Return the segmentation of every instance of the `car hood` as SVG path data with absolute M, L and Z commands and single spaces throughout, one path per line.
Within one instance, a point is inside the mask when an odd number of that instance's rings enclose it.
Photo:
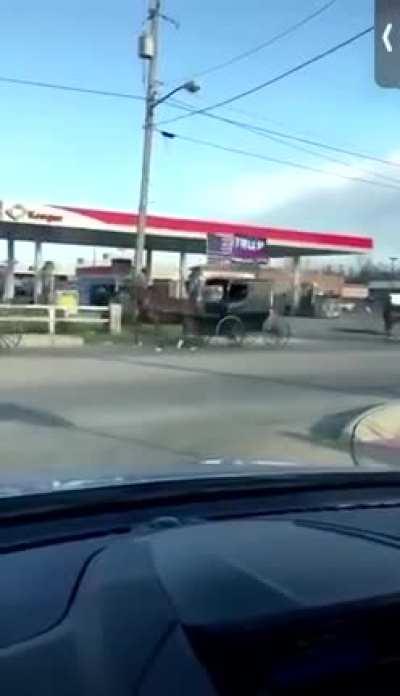
M 361 469 L 353 465 L 343 466 L 318 466 L 301 463 L 297 464 L 282 461 L 266 460 L 221 459 L 215 458 L 200 461 L 189 470 L 170 472 L 164 475 L 145 476 L 141 475 L 117 475 L 110 477 L 101 476 L 90 478 L 72 478 L 58 479 L 44 478 L 24 481 L 14 485 L 0 485 L 0 498 L 56 492 L 105 488 L 140 485 L 163 484 L 182 482 L 198 482 L 200 486 L 202 481 L 219 480 L 237 480 L 249 478 L 281 478 L 294 475 L 299 476 L 312 474 L 333 473 L 355 473 Z

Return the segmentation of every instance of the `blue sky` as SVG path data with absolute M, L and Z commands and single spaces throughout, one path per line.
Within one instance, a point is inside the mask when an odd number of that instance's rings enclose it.
M 137 208 L 142 142 L 143 103 L 0 84 L 1 103 L 0 122 L 0 198 L 48 203 L 82 204 L 120 209 Z M 379 255 L 395 253 L 400 194 L 393 190 L 376 188 L 228 154 L 180 141 L 156 140 L 150 198 L 152 211 L 174 215 L 237 220 L 320 230 L 366 233 L 376 237 Z M 94 88 L 143 94 L 143 67 L 136 55 L 137 36 L 145 18 L 146 0 L 34 0 L 6 0 L 2 9 L 0 52 L 0 75 Z M 376 88 L 373 78 L 373 38 L 372 34 L 343 51 L 269 88 L 218 112 L 265 126 L 308 135 L 332 143 L 386 157 L 399 155 L 398 119 L 400 92 Z M 324 0 L 282 0 L 278 3 L 262 0 L 165 0 L 164 11 L 180 22 L 179 31 L 166 22 L 162 26 L 160 76 L 166 90 L 210 66 L 262 42 L 320 6 Z M 373 24 L 373 0 L 337 0 L 334 6 L 306 26 L 269 49 L 201 80 L 201 94 L 181 97 L 198 107 L 213 103 L 260 82 Z M 335 165 L 232 127 L 197 116 L 169 126 L 174 132 L 274 157 L 289 159 L 332 171 Z M 381 174 L 375 165 L 343 156 L 342 161 Z M 160 120 L 178 114 L 170 105 L 160 108 Z M 385 168 L 384 174 L 400 178 L 400 170 Z

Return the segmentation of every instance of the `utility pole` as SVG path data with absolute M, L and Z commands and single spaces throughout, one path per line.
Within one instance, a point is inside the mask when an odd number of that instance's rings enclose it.
M 148 20 L 148 27 L 139 38 L 139 57 L 147 62 L 146 77 L 146 90 L 143 155 L 139 205 L 134 268 L 137 283 L 143 266 L 143 260 L 145 245 L 151 161 L 154 126 L 154 118 L 157 107 L 179 91 L 183 90 L 189 93 L 194 94 L 200 90 L 199 85 L 193 80 L 186 81 L 172 89 L 166 94 L 158 98 L 158 89 L 157 70 L 159 46 L 159 30 L 160 18 L 175 25 L 175 21 L 161 13 L 161 0 L 149 0 Z
M 148 18 L 149 28 L 140 38 L 139 49 L 140 57 L 147 61 L 146 92 L 143 154 L 142 169 L 136 241 L 135 264 L 135 277 L 138 278 L 143 266 L 143 260 L 145 245 L 145 240 L 150 174 L 153 135 L 154 127 L 154 112 L 157 101 L 157 70 L 158 48 L 161 0 L 149 0 L 149 9 Z

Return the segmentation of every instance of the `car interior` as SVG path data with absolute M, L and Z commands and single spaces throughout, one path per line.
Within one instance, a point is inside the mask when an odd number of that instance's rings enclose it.
M 0 554 L 1 615 L 0 630 L 0 675 L 3 694 L 85 694 L 220 694 L 224 695 L 374 693 L 396 693 L 400 664 L 397 628 L 400 616 L 400 482 L 394 474 L 373 475 L 357 484 L 357 476 L 323 475 L 288 482 L 258 482 L 218 493 L 215 482 L 201 496 L 176 485 L 173 497 L 152 493 L 145 500 L 131 497 L 130 486 L 117 488 L 112 499 L 109 491 L 90 492 L 90 503 L 84 491 L 51 494 L 51 503 L 25 500 L 19 512 L 8 500 L 1 512 Z

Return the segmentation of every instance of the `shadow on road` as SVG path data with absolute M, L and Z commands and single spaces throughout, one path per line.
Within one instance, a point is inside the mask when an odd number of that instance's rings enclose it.
M 150 449 L 156 451 L 160 451 L 198 461 L 199 453 L 181 451 L 177 448 L 166 447 L 166 446 L 133 436 L 121 435 L 116 435 L 91 428 L 80 426 L 55 414 L 38 409 L 27 408 L 11 402 L 0 403 L 0 424 L 3 422 L 15 422 L 27 425 L 48 428 L 56 428 L 72 430 L 77 433 L 107 440 L 113 440 L 117 442 L 123 442 Z
M 384 333 L 380 330 L 376 329 L 364 328 L 360 328 L 338 327 L 333 327 L 331 331 L 338 333 L 343 333 L 349 335 L 355 334 L 358 335 L 368 335 L 379 336 L 383 338 L 385 337 Z
M 380 404 L 375 402 L 366 406 L 359 407 L 336 413 L 324 416 L 316 422 L 310 427 L 310 435 L 313 439 L 320 440 L 331 440 L 335 441 L 339 440 L 347 424 L 357 417 L 371 408 L 378 406 Z
M 6 402 L 4 403 L 0 403 L 0 422 L 20 422 L 25 424 L 45 427 L 60 428 L 75 428 L 74 424 L 67 420 L 61 417 L 51 413 L 37 409 L 27 408 L 14 403 Z

